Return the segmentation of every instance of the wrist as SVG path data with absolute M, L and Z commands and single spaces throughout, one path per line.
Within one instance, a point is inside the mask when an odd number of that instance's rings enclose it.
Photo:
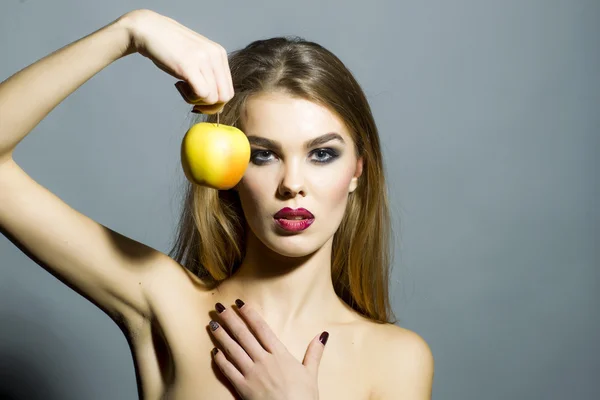
M 142 17 L 148 10 L 142 9 L 136 9 L 123 15 L 115 21 L 115 25 L 123 32 L 126 38 L 123 50 L 123 56 L 125 56 L 137 52 L 137 48 L 136 43 L 138 39 L 139 31 L 139 22 Z

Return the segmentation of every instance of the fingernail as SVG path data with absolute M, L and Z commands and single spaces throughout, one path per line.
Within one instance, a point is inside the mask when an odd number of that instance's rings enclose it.
M 238 308 L 242 308 L 243 307 L 245 303 L 241 300 L 236 298 L 235 303 Z
M 326 344 L 328 340 L 329 334 L 327 331 L 325 331 L 320 335 L 319 340 L 324 346 Z
M 194 108 L 190 111 L 193 113 L 199 114 L 203 114 L 203 113 L 200 109 L 196 108 Z
M 215 306 L 215 307 L 219 314 L 223 312 L 224 310 L 225 312 L 225 307 L 219 302 L 217 302 Z
M 183 91 L 181 82 L 178 82 L 174 84 L 174 85 L 180 94 L 185 98 L 187 98 L 187 97 Z
M 219 324 L 215 321 L 211 320 L 209 323 L 209 325 L 212 331 L 215 331 L 219 326 Z
M 218 352 L 219 351 L 218 348 L 213 348 L 213 350 L 211 352 L 214 357 Z

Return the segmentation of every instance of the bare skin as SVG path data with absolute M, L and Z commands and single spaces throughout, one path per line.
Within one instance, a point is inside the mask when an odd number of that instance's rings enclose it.
M 197 278 L 173 261 L 173 268 L 180 269 L 182 274 L 171 282 L 153 286 L 151 299 L 154 315 L 152 320 L 141 318 L 128 322 L 128 338 L 138 372 L 138 385 L 141 399 L 184 399 L 193 398 L 240 399 L 235 390 L 214 363 L 210 354 L 212 348 L 218 345 L 209 332 L 208 323 L 211 319 L 219 321 L 215 308 L 215 303 L 220 302 L 230 311 L 236 312 L 234 302 L 237 297 L 231 293 L 218 290 L 207 290 Z M 320 330 L 327 330 L 330 335 L 319 369 L 319 394 L 321 400 L 336 399 L 363 400 L 376 399 L 372 395 L 373 387 L 377 380 L 379 368 L 385 368 L 383 361 L 385 337 L 393 333 L 400 333 L 406 330 L 390 324 L 379 324 L 364 318 L 349 308 L 340 304 L 329 318 L 317 326 L 313 324 L 296 325 L 293 331 L 274 331 L 292 354 L 301 362 L 309 342 Z M 246 304 L 254 304 L 246 298 Z

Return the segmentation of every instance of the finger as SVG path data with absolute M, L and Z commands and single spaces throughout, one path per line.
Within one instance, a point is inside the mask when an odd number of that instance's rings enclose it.
M 212 105 L 196 105 L 192 108 L 191 112 L 193 113 L 202 114 L 215 114 L 221 112 L 222 112 L 223 108 L 224 108 L 224 104 L 220 102 Z
M 265 350 L 272 354 L 283 350 L 287 350 L 283 344 L 256 310 L 238 299 L 235 301 L 240 313 L 254 334 L 254 336 L 262 345 Z
M 216 56 L 213 62 L 213 72 L 215 80 L 217 87 L 218 97 L 218 101 L 223 103 L 227 101 L 229 96 L 229 83 L 226 77 L 226 72 L 223 68 L 222 57 L 224 51 L 220 46 L 216 51 Z
M 183 81 L 179 81 L 175 83 L 175 86 L 185 101 L 191 104 L 195 104 L 201 102 L 204 97 L 208 96 L 208 91 L 206 81 L 204 77 L 201 73 L 197 72 L 196 74 L 190 75 Z
M 253 361 L 243 348 L 232 338 L 226 330 L 215 321 L 211 321 L 209 325 L 212 334 L 220 344 L 223 351 L 242 374 L 246 374 L 253 365 Z
M 314 337 L 310 343 L 308 347 L 307 351 L 303 360 L 303 365 L 314 375 L 312 376 L 317 376 L 320 363 L 324 352 L 325 344 L 327 341 L 330 334 L 326 331 Z
M 235 366 L 230 362 L 222 351 L 215 347 L 212 352 L 213 358 L 215 362 L 219 368 L 227 378 L 235 387 L 238 391 L 245 382 L 245 378 Z
M 215 307 L 217 311 L 221 310 L 219 316 L 223 323 L 236 341 L 239 343 L 252 360 L 256 362 L 261 356 L 265 355 L 266 351 L 262 346 L 243 320 L 233 310 L 224 308 L 221 303 L 217 303 Z
M 207 93 L 201 100 L 200 104 L 206 104 L 211 105 L 217 103 L 219 99 L 217 84 L 213 69 L 212 63 L 201 66 L 201 72 L 206 82 Z
M 229 95 L 228 102 L 234 95 L 234 88 L 233 84 L 231 71 L 228 60 L 228 56 L 227 52 L 223 52 L 223 59 L 224 69 L 226 76 L 227 82 L 229 89 Z

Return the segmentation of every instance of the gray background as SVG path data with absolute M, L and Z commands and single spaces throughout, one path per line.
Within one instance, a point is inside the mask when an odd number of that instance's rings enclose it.
M 398 239 L 392 285 L 393 305 L 402 325 L 418 333 L 429 343 L 436 361 L 433 399 L 600 399 L 599 235 L 598 180 L 600 65 L 600 3 L 596 1 L 262 1 L 148 1 L 2 0 L 0 7 L 0 80 L 135 8 L 149 8 L 170 17 L 223 45 L 230 52 L 256 39 L 292 33 L 319 42 L 337 54 L 354 73 L 369 97 L 381 134 Z M 149 60 L 136 54 L 111 64 L 63 102 L 24 139 L 14 153 L 15 160 L 28 174 L 77 210 L 123 234 L 167 253 L 178 216 L 180 186 L 184 181 L 178 158 L 179 143 L 191 122 L 189 108 L 173 87 L 175 79 L 156 68 Z M 18 399 L 134 399 L 137 395 L 132 357 L 120 329 L 104 313 L 35 264 L 5 237 L 0 235 L 0 392 Z

